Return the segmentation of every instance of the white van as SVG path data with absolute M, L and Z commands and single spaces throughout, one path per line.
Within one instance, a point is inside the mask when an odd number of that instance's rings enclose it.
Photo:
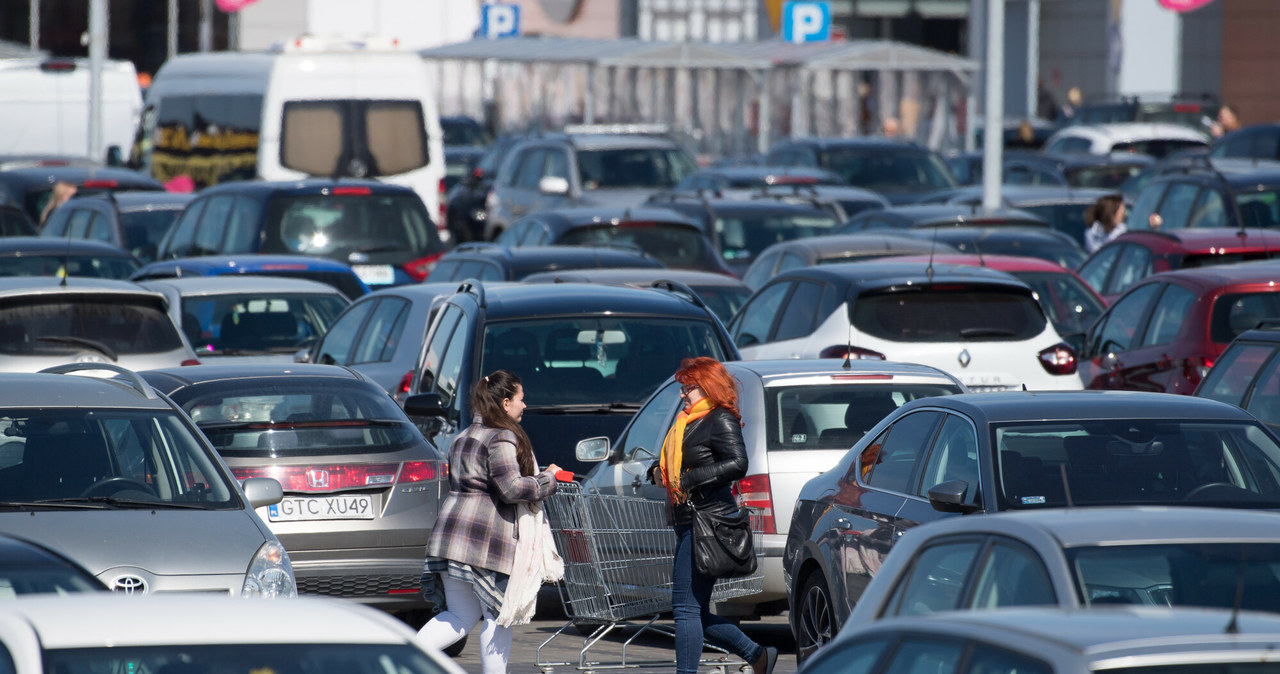
M 129 163 L 164 183 L 183 174 L 193 179 L 196 188 L 239 179 L 293 180 L 310 176 L 374 178 L 415 189 L 439 224 L 445 169 L 439 119 L 426 65 L 416 52 L 399 49 L 395 43 L 332 41 L 307 36 L 293 40 L 278 49 L 266 52 L 221 52 L 178 55 L 163 64 L 150 87 Z
M 103 86 L 103 147 L 88 148 L 89 122 L 89 63 L 87 59 L 53 58 L 0 59 L 0 130 L 0 155 L 45 155 L 84 156 L 102 162 L 109 147 L 129 148 L 144 104 L 134 65 L 127 61 L 104 61 L 102 80 Z

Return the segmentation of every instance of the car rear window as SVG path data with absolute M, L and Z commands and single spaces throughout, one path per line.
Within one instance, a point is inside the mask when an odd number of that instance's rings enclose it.
M 382 255 L 401 256 L 411 259 L 442 250 L 443 246 L 421 200 L 414 194 L 339 194 L 277 197 L 271 200 L 267 212 L 262 252 L 311 255 L 349 261 L 352 255 L 370 257 Z
M 294 293 L 261 293 L 187 297 L 182 300 L 182 328 L 197 354 L 293 353 L 305 344 L 319 339 L 348 304 L 341 296 Z
M 134 211 L 121 213 L 119 217 L 123 240 L 121 246 L 145 263 L 155 259 L 159 243 L 176 219 L 181 210 L 179 209 Z
M 1068 564 L 1076 572 L 1077 596 L 1085 607 L 1097 605 L 1184 606 L 1227 608 L 1233 606 L 1233 598 L 1239 597 L 1238 609 L 1258 611 L 1274 611 L 1273 598 L 1280 594 L 1280 543 L 1208 543 L 1181 542 L 1174 544 L 1107 545 L 1064 549 Z M 1141 569 L 1140 575 L 1134 575 L 1135 569 Z M 1205 671 L 1222 671 L 1225 667 Z
M 763 214 L 740 214 L 716 218 L 714 225 L 722 256 L 728 261 L 753 259 L 769 246 L 779 242 L 829 234 L 838 223 L 832 216 L 785 216 Z
M 1038 336 L 1045 328 L 1046 318 L 1030 291 L 1016 289 L 955 284 L 951 285 L 940 284 L 906 291 L 873 292 L 858 296 L 852 310 L 852 324 L 860 331 L 877 338 L 900 342 L 1022 341 Z
M 1212 341 L 1224 344 L 1230 343 L 1239 334 L 1258 325 L 1263 318 L 1280 318 L 1280 292 L 1255 292 L 1253 293 L 1231 293 L 1220 295 L 1214 303 L 1211 315 L 1210 337 Z
M 415 445 L 420 437 L 391 398 L 374 386 L 334 384 L 305 377 L 290 379 L 187 388 L 190 393 L 175 399 L 190 415 L 218 451 L 225 456 L 246 456 L 365 454 L 396 451 Z
M 696 164 L 683 152 L 677 149 L 657 148 L 620 148 L 622 149 L 580 150 L 576 154 L 582 187 L 587 190 L 615 188 L 638 188 L 671 187 L 697 169 Z
M 283 107 L 280 135 L 280 161 L 283 166 L 314 176 L 325 177 L 343 175 L 372 178 L 401 174 L 427 165 L 429 161 L 424 118 L 421 102 L 414 100 L 317 100 L 286 102 Z
M 719 254 L 712 248 L 710 237 L 691 227 L 657 222 L 629 222 L 618 225 L 608 225 L 576 228 L 568 232 L 556 243 L 564 245 L 621 245 L 636 248 L 672 268 L 715 270 L 720 269 Z
M 0 353 L 15 355 L 51 355 L 75 353 L 88 348 L 120 355 L 132 355 L 166 352 L 184 348 L 178 331 L 157 300 L 116 295 L 81 296 L 38 295 L 0 304 Z
M 961 393 L 960 386 L 953 384 L 892 383 L 893 375 L 849 375 L 824 375 L 821 382 L 802 385 L 770 386 L 765 389 L 768 438 L 766 445 L 768 450 L 848 449 L 879 421 L 905 403 L 920 398 Z
M 819 164 L 823 168 L 837 173 L 849 184 L 885 193 L 915 192 L 955 187 L 955 181 L 945 163 L 934 155 L 917 151 L 897 151 L 880 147 L 828 149 L 820 153 Z
M 1157 158 L 1162 158 L 1175 152 L 1190 149 L 1205 148 L 1207 143 L 1200 141 L 1169 139 L 1157 139 L 1151 140 L 1117 143 L 1112 148 L 1112 152 L 1123 152 L 1147 154 Z
M 28 254 L 0 257 L 0 277 L 51 276 L 72 276 L 121 280 L 127 280 L 139 267 L 134 260 L 121 254 L 108 255 L 58 254 Z

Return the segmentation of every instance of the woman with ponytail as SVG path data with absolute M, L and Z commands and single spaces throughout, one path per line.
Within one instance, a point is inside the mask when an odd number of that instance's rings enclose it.
M 419 632 L 420 641 L 441 650 L 462 638 L 483 618 L 480 643 L 484 674 L 506 673 L 512 638 L 511 626 L 498 620 L 517 554 L 517 505 L 539 503 L 555 492 L 558 466 L 552 464 L 539 473 L 529 439 L 519 423 L 525 408 L 522 380 L 507 370 L 498 370 L 480 380 L 472 391 L 471 404 L 475 414 L 472 424 L 454 439 L 449 450 L 450 492 L 442 506 L 427 546 L 426 574 L 440 574 L 448 608 L 431 619 Z
M 665 439 L 659 459 L 649 469 L 650 480 L 666 487 L 677 540 L 673 565 L 673 609 L 678 674 L 696 674 L 707 638 L 749 663 L 755 674 L 771 674 L 777 659 L 778 649 L 756 644 L 733 623 L 710 612 L 710 598 L 716 579 L 702 574 L 695 567 L 692 549 L 692 513 L 689 503 L 701 510 L 733 513 L 739 507 L 731 491 L 733 482 L 746 476 L 748 464 L 742 433 L 736 382 L 721 363 L 710 357 L 686 358 L 673 378 L 680 383 L 683 406 Z

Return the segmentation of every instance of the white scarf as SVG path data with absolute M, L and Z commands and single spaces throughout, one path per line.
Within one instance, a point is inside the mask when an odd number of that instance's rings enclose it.
M 525 503 L 517 503 L 517 544 L 515 552 L 515 559 L 497 621 L 499 625 L 505 627 L 515 624 L 526 624 L 531 622 L 536 607 L 538 592 L 544 582 L 557 582 L 563 578 L 564 570 L 563 560 L 556 550 L 550 527 L 540 507 L 534 509 Z

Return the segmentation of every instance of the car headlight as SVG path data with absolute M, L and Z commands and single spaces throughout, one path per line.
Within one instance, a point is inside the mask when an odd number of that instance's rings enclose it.
M 284 598 L 297 596 L 297 589 L 289 557 L 283 546 L 278 541 L 268 541 L 259 548 L 248 567 L 241 595 L 243 597 L 268 598 Z

